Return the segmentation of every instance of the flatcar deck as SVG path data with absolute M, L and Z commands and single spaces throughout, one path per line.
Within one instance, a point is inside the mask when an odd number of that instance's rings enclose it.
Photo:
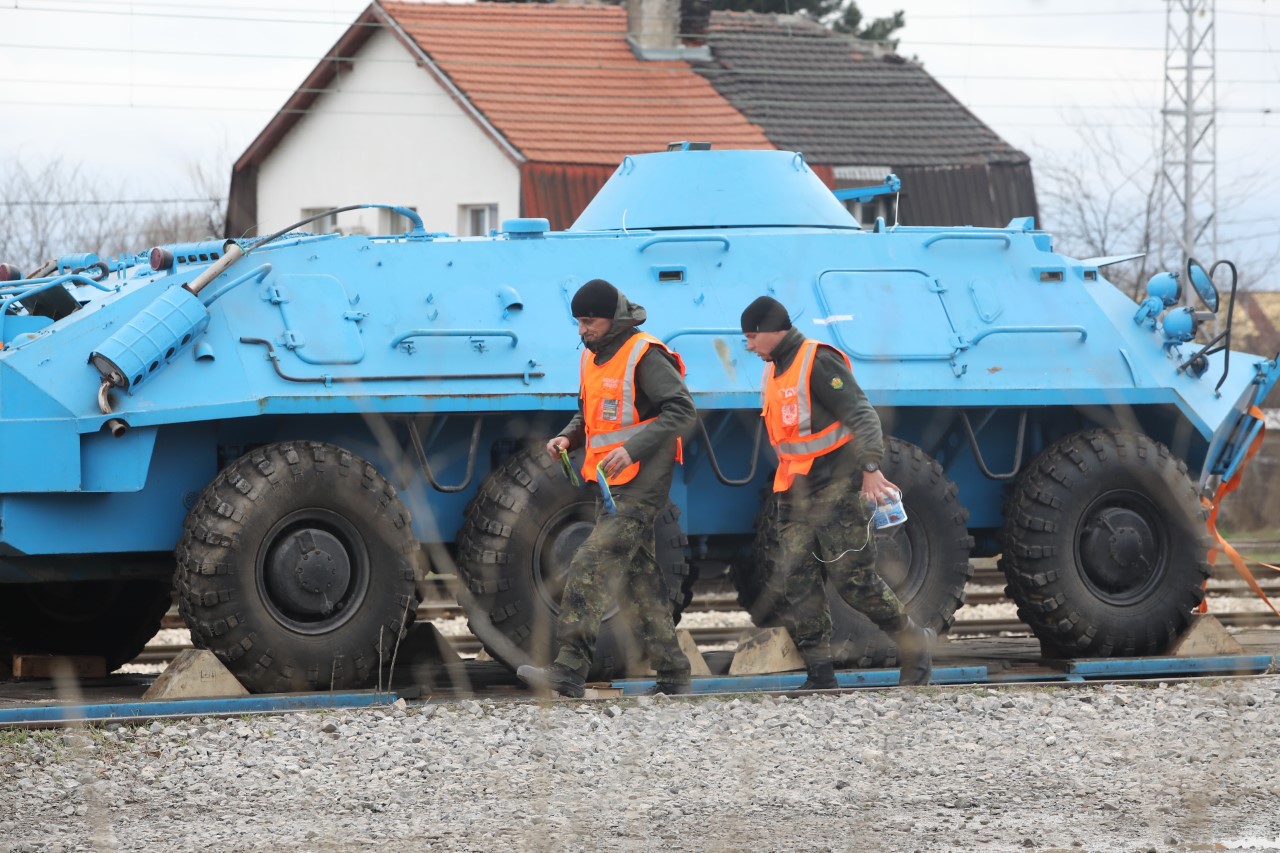
M 323 693 L 259 695 L 245 697 L 148 702 L 141 698 L 155 677 L 140 675 L 117 675 L 68 683 L 50 680 L 0 682 L 0 726 L 57 726 L 79 721 L 118 722 L 184 717 L 275 713 L 388 705 L 400 699 L 415 701 L 455 701 L 466 698 L 531 699 L 504 665 L 470 660 L 456 676 L 461 684 L 450 683 L 443 667 L 431 683 L 395 682 L 390 689 Z M 1232 633 L 1245 652 L 1232 655 L 1054 660 L 1042 658 L 1038 642 L 1028 638 L 984 638 L 945 640 L 938 645 L 931 685 L 1065 685 L 1104 680 L 1179 679 L 1258 675 L 1280 671 L 1280 631 L 1245 630 Z M 732 652 L 710 652 L 705 655 L 713 676 L 693 679 L 693 694 L 794 693 L 805 678 L 803 673 L 732 676 L 727 674 Z M 836 675 L 842 690 L 897 687 L 897 669 L 843 670 Z M 629 679 L 596 686 L 596 698 L 630 697 L 652 687 L 653 680 Z

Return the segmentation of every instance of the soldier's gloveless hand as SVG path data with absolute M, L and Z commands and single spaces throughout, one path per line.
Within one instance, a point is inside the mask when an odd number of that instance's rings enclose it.
M 634 462 L 631 457 L 624 447 L 617 447 L 605 456 L 600 463 L 608 477 L 614 477 Z
M 889 503 L 900 495 L 900 489 L 885 477 L 882 471 L 863 472 L 861 493 L 867 498 L 877 504 Z

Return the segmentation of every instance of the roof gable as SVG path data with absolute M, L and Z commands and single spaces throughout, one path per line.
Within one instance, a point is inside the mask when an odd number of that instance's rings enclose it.
M 663 149 L 672 140 L 689 139 L 712 142 L 717 148 L 774 148 L 765 134 L 722 97 L 708 81 L 684 61 L 640 61 L 626 43 L 626 10 L 612 6 L 475 3 L 461 4 L 388 2 L 379 5 L 514 148 L 530 161 L 615 165 L 627 154 Z

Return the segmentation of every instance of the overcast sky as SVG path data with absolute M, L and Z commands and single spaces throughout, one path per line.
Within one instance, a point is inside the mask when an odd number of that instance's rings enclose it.
M 8 0 L 0 10 L 0 170 L 60 157 L 135 200 L 190 196 L 189 168 L 195 163 L 225 171 L 364 6 L 363 0 L 229 0 L 219 3 L 174 0 Z M 859 4 L 869 19 L 903 9 L 907 15 L 898 51 L 919 60 L 950 91 L 1004 138 L 1042 163 L 1081 148 L 1077 125 L 1088 122 L 1111 130 L 1137 166 L 1158 163 L 1159 111 L 1162 105 L 1166 2 L 1153 0 L 864 0 Z M 1224 237 L 1280 245 L 1280 167 L 1276 164 L 1280 130 L 1280 0 L 1216 0 L 1218 166 Z M 1248 252 L 1237 242 L 1221 254 Z

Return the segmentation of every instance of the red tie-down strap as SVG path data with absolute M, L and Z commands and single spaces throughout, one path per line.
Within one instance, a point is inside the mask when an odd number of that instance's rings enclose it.
M 1249 414 L 1264 423 L 1253 440 L 1244 459 L 1231 478 L 1221 483 L 1211 501 L 1202 497 L 1202 503 L 1209 511 L 1207 529 L 1214 543 L 1208 551 L 1208 562 L 1215 567 L 1219 551 L 1225 553 L 1239 573 L 1251 588 L 1278 617 L 1280 612 L 1261 588 L 1246 563 L 1251 562 L 1280 573 L 1280 567 L 1259 561 L 1245 559 L 1217 530 L 1216 523 L 1219 511 L 1225 498 L 1238 488 L 1243 474 L 1251 460 L 1261 449 L 1265 433 L 1265 417 L 1256 405 L 1250 407 Z M 1200 605 L 1199 612 L 1208 613 L 1207 598 Z

